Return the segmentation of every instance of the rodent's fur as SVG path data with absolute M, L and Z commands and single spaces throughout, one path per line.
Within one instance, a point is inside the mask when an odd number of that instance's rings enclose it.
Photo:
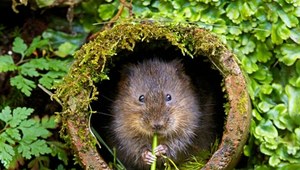
M 210 103 L 211 98 L 207 96 L 205 101 L 199 101 L 196 90 L 191 82 L 190 77 L 186 75 L 182 64 L 179 60 L 165 61 L 157 59 L 148 59 L 139 63 L 126 65 L 121 72 L 121 78 L 118 84 L 118 92 L 115 101 L 113 101 L 111 109 L 113 120 L 110 127 L 112 134 L 112 142 L 115 146 L 117 150 L 117 156 L 125 165 L 129 169 L 149 169 L 149 165 L 146 165 L 142 159 L 142 153 L 146 150 L 151 150 L 152 140 L 155 130 L 158 134 L 158 143 L 167 146 L 168 150 L 166 156 L 170 157 L 174 162 L 179 163 L 183 161 L 190 156 L 198 152 L 202 149 L 209 149 L 211 144 L 215 139 L 215 127 L 212 116 L 213 110 L 202 107 L 204 103 Z M 162 166 L 162 159 L 158 158 L 158 166 Z M 167 94 L 171 96 L 171 100 L 166 98 Z M 141 95 L 145 97 L 140 99 Z

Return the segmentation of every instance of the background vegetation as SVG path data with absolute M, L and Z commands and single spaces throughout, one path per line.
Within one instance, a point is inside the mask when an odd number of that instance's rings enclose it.
M 250 139 L 244 149 L 245 160 L 247 165 L 243 164 L 243 168 L 268 169 L 295 169 L 300 168 L 300 47 L 300 0 L 255 0 L 251 1 L 241 0 L 232 1 L 220 0 L 141 0 L 137 1 L 113 0 L 101 1 L 95 0 L 59 2 L 54 0 L 50 1 L 43 0 L 21 1 L 1 1 L 3 9 L 9 4 L 4 13 L 17 19 L 7 21 L 1 16 L 0 34 L 1 38 L 0 49 L 0 90 L 1 94 L 0 133 L 0 151 L 1 165 L 7 168 L 16 169 L 23 167 L 33 169 L 55 169 L 74 168 L 72 156 L 67 154 L 68 149 L 58 135 L 59 125 L 59 119 L 54 118 L 54 113 L 59 107 L 56 103 L 49 100 L 47 94 L 38 87 L 42 87 L 51 91 L 51 87 L 63 77 L 73 59 L 72 54 L 78 48 L 104 26 L 112 24 L 117 20 L 130 17 L 137 21 L 151 20 L 161 22 L 184 23 L 190 23 L 214 32 L 238 56 L 241 66 L 249 77 L 249 91 L 253 107 Z M 56 161 L 58 166 L 50 167 L 49 161 Z M 38 146 L 41 150 L 32 150 Z

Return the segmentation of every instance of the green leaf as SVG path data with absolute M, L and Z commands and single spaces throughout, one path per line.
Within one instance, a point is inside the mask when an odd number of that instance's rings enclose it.
M 284 127 L 290 131 L 293 131 L 296 126 L 295 121 L 288 113 L 282 113 L 282 115 L 278 117 L 279 121 L 284 125 Z
M 51 89 L 53 86 L 54 85 L 62 81 L 62 78 L 66 75 L 66 71 L 49 71 L 48 73 L 41 75 L 43 76 L 39 79 L 39 83 L 48 89 Z M 68 68 L 68 66 L 64 67 L 67 68 Z M 58 69 L 60 68 L 55 68 Z
M 225 21 L 220 19 L 220 15 L 222 15 L 225 11 L 221 9 L 216 9 L 214 8 L 210 9 L 208 8 L 206 9 L 201 12 L 201 16 L 200 20 L 205 23 L 211 25 L 211 24 L 218 25 L 222 25 L 226 26 L 226 22 Z
M 21 136 L 18 129 L 10 128 L 5 131 L 12 139 L 17 140 L 21 140 Z
M 240 27 L 236 26 L 231 26 L 227 29 L 229 29 L 229 33 L 234 35 L 238 35 L 237 36 L 241 34 L 242 34 L 242 29 L 241 31 Z
M 263 101 L 259 103 L 258 106 L 259 109 L 264 112 L 268 112 L 273 106 L 273 105 L 266 101 Z
M 299 58 L 300 60 L 300 50 L 299 45 L 295 44 L 283 44 L 280 49 L 281 53 L 283 56 L 284 57 L 279 57 L 279 61 L 281 61 L 285 63 L 286 65 L 290 66 L 294 64 Z
M 272 80 L 272 75 L 268 67 L 264 66 L 261 66 L 260 69 L 259 69 L 255 72 L 251 74 L 251 77 L 254 79 L 256 79 L 260 81 L 264 81 L 266 83 L 270 81 L 271 78 Z
M 23 63 L 20 67 L 19 65 L 20 70 L 20 74 L 22 74 L 24 76 L 35 77 L 39 76 L 39 72 L 35 69 L 37 68 L 29 62 L 28 62 L 24 64 Z
M 36 140 L 40 137 L 42 138 L 46 138 L 52 135 L 51 132 L 41 125 L 38 120 L 28 119 L 30 120 L 26 120 L 21 123 L 19 129 L 22 130 L 23 136 L 22 140 L 27 143 L 31 143 L 31 142 Z
M 255 44 L 250 37 L 245 35 L 246 36 L 242 36 L 242 42 L 241 42 L 243 46 L 243 47 L 240 48 L 240 49 L 245 55 L 250 53 L 253 52 L 256 46 Z
M 68 155 L 66 151 L 66 145 L 60 142 L 56 141 L 50 141 L 52 142 L 48 142 L 48 144 L 52 150 L 52 151 L 51 155 L 53 156 L 57 155 L 58 158 L 64 162 L 64 164 L 66 164 L 67 166 L 68 162 Z
M 77 48 L 77 46 L 69 42 L 66 42 L 64 43 L 59 46 L 57 51 L 55 51 L 55 54 L 59 56 L 60 57 L 66 57 L 68 55 L 73 55 L 73 54 Z
M 52 150 L 50 149 L 45 140 L 36 140 L 36 141 L 31 144 L 30 143 L 31 150 L 31 154 L 35 156 L 38 156 L 42 154 L 46 154 L 51 153 Z
M 278 149 L 276 149 L 276 152 L 280 159 L 285 160 L 286 160 L 291 163 L 300 163 L 299 160 L 299 158 L 296 158 L 289 154 L 288 151 L 287 146 L 283 145 L 280 145 Z
M 41 70 L 49 70 L 49 59 L 50 61 L 52 60 L 56 60 L 54 59 L 38 58 L 33 58 L 35 59 L 31 59 L 28 63 L 30 66 L 30 67 Z
M 270 60 L 273 56 L 272 52 L 270 51 L 265 43 L 257 42 L 256 41 L 256 46 L 255 53 L 253 54 L 255 58 L 257 58 L 258 61 L 264 63 L 265 63 Z
M 255 129 L 256 134 L 257 134 L 266 138 L 274 138 L 278 137 L 278 132 L 276 128 L 274 127 L 273 123 L 269 120 L 262 120 Z
M 31 151 L 30 144 L 26 143 L 20 142 L 20 144 L 17 149 L 18 153 L 19 153 L 24 157 L 27 159 L 31 159 L 32 155 L 31 157 Z
M 255 170 L 274 170 L 274 168 L 272 167 L 269 166 L 271 165 L 255 165 Z
M 269 160 L 269 164 L 274 167 L 278 165 L 281 161 L 276 155 L 272 155 Z
M 273 155 L 274 155 L 274 151 L 271 149 L 267 147 L 266 148 L 266 143 L 264 140 L 260 146 L 260 151 L 266 155 L 270 155 L 268 156 Z
M 50 59 L 52 60 L 48 60 L 49 66 L 49 70 L 58 71 L 62 71 L 66 73 L 68 72 L 70 65 L 71 61 L 69 60 L 60 60 Z
M 288 112 L 292 119 L 296 121 L 294 122 L 300 125 L 300 122 L 297 120 L 300 120 L 300 88 L 296 88 L 289 85 L 288 84 L 285 88 L 285 90 L 288 96 Z
M 300 28 L 298 27 L 291 30 L 290 38 L 295 42 L 295 43 L 300 44 Z
M 287 25 L 281 24 L 277 27 L 277 32 L 278 36 L 279 36 L 284 40 L 288 39 L 290 36 L 290 29 L 285 26 Z
M 54 4 L 55 0 L 37 0 L 35 1 L 39 8 L 49 7 L 50 6 Z
M 286 13 L 282 10 L 278 10 L 277 13 L 278 11 L 278 15 L 288 28 L 291 28 L 297 26 L 299 22 L 297 16 L 296 18 L 293 14 L 289 13 L 291 14 Z
M 245 69 L 248 74 L 250 74 L 258 70 L 258 65 L 254 62 L 246 57 L 245 56 L 242 60 L 242 65 L 244 69 Z
M 296 128 L 294 132 L 295 132 L 297 140 L 300 141 L 300 128 Z
M 27 48 L 27 46 L 24 42 L 23 39 L 19 38 L 21 37 L 16 37 L 13 43 L 13 45 L 12 50 L 16 53 L 22 54 L 20 55 L 23 57 L 25 56 L 25 52 Z
M 285 126 L 279 119 L 279 117 L 283 116 L 287 114 L 287 109 L 285 105 L 283 104 L 279 104 L 277 105 L 267 112 L 268 119 L 273 120 L 275 126 L 278 128 L 283 130 L 287 128 Z
M 265 23 L 267 19 L 266 15 L 266 11 L 264 6 L 258 6 L 257 11 L 255 14 L 256 18 L 260 21 L 264 23 Z
M 98 9 L 99 17 L 103 20 L 105 21 L 111 19 L 115 13 L 117 8 L 116 7 L 114 4 L 101 4 Z
M 300 4 L 295 8 L 294 13 L 294 15 L 298 17 L 300 17 L 300 5 L 299 7 Z M 297 2 L 300 3 L 299 1 Z
M 29 56 L 38 48 L 40 48 L 49 44 L 49 40 L 47 39 L 43 39 L 42 41 L 40 36 L 36 37 L 35 37 L 29 47 L 26 51 L 25 55 L 28 56 Z
M 12 121 L 12 116 L 10 107 L 6 106 L 2 111 L 0 114 L 0 120 L 5 121 L 3 122 L 8 123 L 11 119 Z
M 82 45 L 86 38 L 87 34 L 88 33 L 72 34 L 67 34 L 67 33 L 56 30 L 50 29 L 46 29 L 48 30 L 44 31 L 42 35 L 43 39 L 47 39 L 51 45 L 52 48 L 56 49 L 62 44 L 66 42 L 69 42 L 73 44 L 77 45 L 78 48 L 81 44 Z
M 277 118 L 285 114 L 286 112 L 287 114 L 287 109 L 285 105 L 283 104 L 279 104 L 277 105 L 273 108 L 266 114 L 268 114 L 268 118 L 272 120 L 279 119 Z
M 48 129 L 55 129 L 57 127 L 57 123 L 54 115 L 52 115 L 51 117 L 50 115 L 50 119 L 48 116 L 44 116 L 41 121 L 41 126 Z
M 13 71 L 17 69 L 17 67 L 14 62 L 12 56 L 8 55 L 2 55 L 4 56 L 0 56 L 0 72 L 2 72 Z
M 265 84 L 261 86 L 261 92 L 264 94 L 269 94 L 267 95 L 271 94 L 271 93 L 273 89 L 273 87 L 272 86 L 268 84 Z
M 242 21 L 237 20 L 240 16 L 239 9 L 238 11 L 239 6 L 237 1 L 233 2 L 232 2 L 227 6 L 226 11 L 226 15 L 230 20 L 231 18 L 232 22 L 237 24 L 241 22 Z
M 247 2 L 244 2 L 244 3 L 241 7 L 240 13 L 241 11 L 241 16 L 245 19 L 253 15 L 255 12 L 252 10 Z
M 286 164 L 278 168 L 277 170 L 296 170 L 300 169 L 300 163 L 296 164 L 288 163 L 290 164 Z
M 19 153 L 21 153 L 24 158 L 30 159 L 34 154 L 34 156 L 38 156 L 42 154 L 44 154 L 51 153 L 52 151 L 47 144 L 45 140 L 38 139 L 36 138 L 33 140 L 28 140 L 28 137 L 26 140 L 22 140 L 20 143 L 20 144 L 17 149 Z M 34 132 L 33 127 L 32 129 L 31 127 L 30 132 Z M 28 134 L 29 133 L 25 134 L 28 135 Z
M 266 21 L 266 22 L 259 24 L 257 28 L 254 31 L 255 34 L 254 35 L 257 39 L 262 41 L 264 42 L 268 36 L 269 38 L 270 34 L 271 36 L 272 24 Z
M 21 122 L 18 128 L 20 129 L 21 128 L 26 127 L 24 128 L 29 128 L 36 125 L 37 121 L 33 119 L 29 119 L 25 121 L 23 121 Z
M 43 75 L 42 78 L 39 79 L 39 83 L 45 87 L 45 88 L 50 89 L 51 89 L 54 83 L 55 79 L 56 79 L 62 76 L 63 74 L 60 72 L 53 71 L 49 71 L 49 72 Z
M 19 125 L 20 123 L 21 122 L 28 118 L 28 116 L 32 114 L 34 110 L 31 108 L 26 108 L 24 107 L 22 108 L 19 107 L 13 110 L 13 117 L 10 122 L 7 123 L 9 123 L 11 127 L 15 127 Z
M 34 169 L 49 170 L 50 161 L 50 157 L 48 156 L 40 156 L 36 157 L 32 159 L 31 160 L 27 165 L 27 168 L 30 169 Z M 57 170 L 56 168 L 55 170 Z M 63 170 L 65 170 L 64 168 Z
M 5 142 L 13 146 L 16 144 L 16 140 L 15 140 L 9 136 L 6 132 L 6 130 L 11 129 L 9 127 L 5 129 L 4 133 L 1 133 L 0 136 L 3 140 Z
M 36 88 L 36 86 L 34 82 L 30 80 L 25 78 L 21 75 L 18 75 L 10 79 L 10 83 L 13 87 L 14 86 L 27 96 L 30 96 L 31 94 L 32 89 Z
M 281 32 L 281 34 L 285 33 L 283 31 L 278 31 L 280 27 L 284 27 L 284 24 L 280 24 L 276 23 L 277 24 L 273 24 L 272 26 L 271 39 L 273 43 L 278 45 L 281 44 L 282 44 L 283 40 L 283 39 L 279 34 L 279 32 Z
M 256 119 L 260 121 L 261 120 L 263 119 L 259 112 L 255 109 L 253 109 L 252 112 L 252 116 L 256 118 Z
M 9 166 L 11 161 L 13 160 L 13 156 L 15 155 L 15 151 L 14 151 L 13 147 L 5 143 L 0 140 L 0 157 L 1 163 L 2 163 L 4 167 L 8 169 Z
M 248 145 L 244 145 L 243 152 L 245 156 L 250 157 L 250 156 L 252 152 L 252 147 Z
M 267 19 L 273 23 L 277 23 L 278 19 L 278 15 L 277 11 L 279 7 L 278 6 L 276 3 L 265 3 L 266 7 L 265 6 L 265 10 L 267 14 Z
M 244 31 L 242 32 L 249 33 L 253 31 L 253 28 L 257 27 L 257 23 L 256 22 L 252 22 L 245 20 L 247 21 L 245 21 L 239 24 L 240 28 Z

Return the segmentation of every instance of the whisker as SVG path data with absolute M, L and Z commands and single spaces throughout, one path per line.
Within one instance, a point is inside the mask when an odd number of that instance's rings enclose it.
M 114 100 L 104 95 L 99 95 L 102 97 L 107 100 L 111 102 L 115 101 Z
M 198 106 L 215 106 L 219 104 L 213 103 L 210 104 L 205 104 L 201 105 L 201 104 Z
M 96 113 L 107 116 L 112 116 L 110 117 L 114 116 L 108 113 L 102 112 L 96 111 L 98 112 L 94 112 Z

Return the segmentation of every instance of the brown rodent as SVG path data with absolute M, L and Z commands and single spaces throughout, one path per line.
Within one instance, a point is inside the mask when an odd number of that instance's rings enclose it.
M 156 154 L 158 161 L 158 166 L 163 166 L 163 159 L 158 155 L 164 154 L 170 158 L 176 163 L 180 163 L 202 149 L 208 149 L 215 138 L 214 130 L 215 126 L 212 118 L 213 110 L 202 108 L 205 103 L 210 103 L 211 98 L 206 95 L 206 101 L 200 101 L 195 89 L 190 79 L 186 74 L 180 61 L 175 59 L 171 61 L 162 61 L 158 59 L 149 59 L 140 63 L 127 65 L 121 72 L 121 78 L 118 84 L 118 93 L 111 109 L 113 117 L 111 127 L 113 142 L 117 150 L 117 156 L 125 165 L 129 169 L 149 169 L 151 161 L 154 157 L 151 153 L 151 148 L 154 131 L 158 134 L 158 142 L 159 146 Z

